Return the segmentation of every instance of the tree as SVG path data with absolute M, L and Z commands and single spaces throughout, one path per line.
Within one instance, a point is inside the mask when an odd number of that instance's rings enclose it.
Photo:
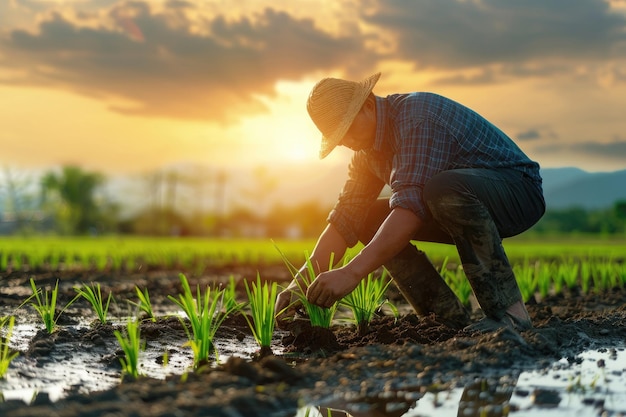
M 616 217 L 622 224 L 624 228 L 624 231 L 626 231 L 626 200 L 620 200 L 614 203 L 614 212 Z
M 71 165 L 63 167 L 61 173 L 49 172 L 42 177 L 42 194 L 44 205 L 52 205 L 61 231 L 70 234 L 83 234 L 97 230 L 99 222 L 102 218 L 102 212 L 96 201 L 95 195 L 97 188 L 104 183 L 104 177 L 98 173 L 85 172 L 79 167 Z M 55 193 L 56 201 L 49 193 Z
M 0 190 L 0 199 L 4 200 L 4 210 L 5 218 L 9 217 L 14 220 L 15 228 L 10 231 L 26 232 L 31 231 L 36 220 L 37 215 L 35 202 L 36 198 L 34 184 L 31 177 L 20 174 L 16 174 L 10 167 L 5 166 L 3 170 L 4 178 L 4 183 Z

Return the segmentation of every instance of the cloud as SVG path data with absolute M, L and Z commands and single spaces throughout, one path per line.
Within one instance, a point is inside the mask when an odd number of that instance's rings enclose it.
M 572 1 L 568 0 L 527 0 L 522 2 L 515 0 L 424 0 L 418 1 L 390 0 L 379 1 L 377 10 L 364 12 L 364 19 L 382 29 L 396 33 L 397 43 L 396 57 L 415 62 L 417 66 L 444 69 L 458 69 L 497 64 L 513 65 L 547 59 L 602 60 L 617 56 L 626 56 L 623 46 L 626 42 L 626 16 L 611 11 L 609 4 L 603 0 Z
M 262 96 L 274 97 L 276 83 L 281 80 L 300 81 L 313 74 L 341 72 L 357 80 L 390 62 L 412 61 L 420 69 L 442 71 L 430 73 L 432 85 L 487 85 L 498 82 L 568 73 L 606 86 L 626 82 L 622 62 L 626 62 L 626 14 L 614 12 L 606 1 L 536 0 L 519 1 L 511 0 L 369 0 L 358 9 L 349 1 L 333 3 L 335 22 L 316 22 L 315 17 L 305 18 L 271 7 L 235 14 L 197 1 L 165 0 L 153 4 L 152 0 L 98 0 L 66 2 L 54 13 L 41 10 L 55 3 L 33 0 L 12 0 L 22 8 L 36 10 L 39 20 L 34 28 L 8 30 L 0 42 L 0 83 L 58 88 L 109 100 L 110 108 L 122 114 L 226 122 L 266 110 Z M 357 25 L 357 18 L 363 18 L 367 25 Z M 329 28 L 343 27 L 341 32 Z M 362 10 L 361 17 L 353 10 Z
M 626 138 L 615 137 L 611 142 L 602 142 L 588 141 L 565 144 L 561 143 L 550 143 L 545 145 L 541 145 L 534 148 L 537 153 L 548 155 L 564 155 L 564 153 L 575 155 L 584 160 L 594 160 L 605 161 L 606 163 L 617 162 L 622 163 L 626 158 Z
M 573 144 L 572 149 L 579 151 L 584 154 L 594 157 L 600 157 L 604 159 L 608 159 L 618 161 L 622 161 L 626 160 L 626 139 L 618 137 L 616 137 L 613 141 L 604 143 L 595 142 L 591 141 Z
M 516 135 L 517 139 L 521 141 L 526 141 L 539 139 L 542 137 L 541 136 L 540 132 L 536 129 L 531 129 L 524 132 L 521 132 Z
M 545 127 L 532 127 L 524 131 L 519 132 L 514 136 L 520 141 L 535 141 L 540 139 L 544 140 L 553 141 L 554 139 L 558 139 L 558 135 L 551 128 Z
M 241 115 L 265 111 L 259 96 L 273 96 L 275 83 L 280 80 L 298 80 L 315 71 L 329 71 L 345 67 L 352 61 L 358 61 L 364 74 L 371 71 L 377 59 L 376 54 L 367 51 L 365 45 L 367 38 L 359 33 L 336 35 L 317 27 L 311 19 L 296 19 L 287 13 L 268 8 L 257 14 L 227 19 L 224 15 L 202 16 L 200 7 L 192 2 L 170 1 L 158 10 L 146 1 L 118 3 L 104 14 L 80 13 L 70 17 L 66 14 L 52 13 L 39 23 L 36 32 L 19 29 L 12 30 L 0 45 L 0 65 L 28 75 L 21 78 L 11 78 L 5 82 L 65 88 L 83 94 L 118 100 L 114 110 L 127 114 L 219 121 L 233 121 Z

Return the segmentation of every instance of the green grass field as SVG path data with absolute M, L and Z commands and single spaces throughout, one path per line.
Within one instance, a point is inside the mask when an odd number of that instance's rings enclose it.
M 14 267 L 26 264 L 34 267 L 44 262 L 52 263 L 61 261 L 76 266 L 113 264 L 137 260 L 158 267 L 183 267 L 200 262 L 212 264 L 254 264 L 282 262 L 278 249 L 296 262 L 304 261 L 306 252 L 312 252 L 315 240 L 293 240 L 275 241 L 268 239 L 150 238 L 138 237 L 0 237 L 0 270 L 6 270 L 10 262 L 15 263 Z M 529 260 L 558 261 L 567 262 L 573 259 L 584 260 L 610 260 L 621 262 L 626 256 L 626 240 L 610 240 L 590 237 L 561 239 L 508 239 L 503 242 L 509 258 L 513 264 Z M 418 247 L 427 253 L 435 264 L 441 264 L 446 257 L 449 262 L 459 263 L 455 246 L 429 243 L 419 243 Z M 361 248 L 355 247 L 348 254 L 355 254 Z
M 276 241 L 269 239 L 248 240 L 234 239 L 105 237 L 91 238 L 87 237 L 2 237 L 0 241 L 0 272 L 23 271 L 31 272 L 70 269 L 106 272 L 111 271 L 135 271 L 143 268 L 166 269 L 200 273 L 208 266 L 262 265 L 283 263 L 281 252 L 295 265 L 301 265 L 313 248 L 316 240 Z M 584 238 L 540 239 L 516 238 L 505 240 L 504 245 L 525 298 L 538 294 L 543 295 L 578 285 L 584 292 L 597 291 L 626 285 L 626 240 L 612 240 L 589 237 Z M 471 293 L 463 273 L 455 246 L 420 242 L 417 246 L 428 254 L 449 284 L 462 299 Z M 361 248 L 355 247 L 346 256 L 353 256 Z

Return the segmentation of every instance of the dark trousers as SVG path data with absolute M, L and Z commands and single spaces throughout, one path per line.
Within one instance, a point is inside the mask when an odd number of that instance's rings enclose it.
M 513 236 L 525 231 L 537 222 L 545 211 L 545 204 L 541 188 L 523 173 L 512 169 L 458 169 L 439 173 L 428 181 L 423 191 L 423 199 L 428 211 L 424 224 L 414 236 L 414 240 L 454 244 L 457 248 L 464 270 L 479 304 L 488 317 L 500 320 L 507 308 L 522 298 L 510 264 L 502 246 L 502 238 Z M 443 280 L 425 254 L 411 244 L 385 265 L 403 294 L 419 314 L 434 314 L 448 320 L 464 322 L 464 314 L 459 307 L 460 303 Z M 390 212 L 389 199 L 378 199 L 371 208 L 359 237 L 364 244 L 368 243 Z

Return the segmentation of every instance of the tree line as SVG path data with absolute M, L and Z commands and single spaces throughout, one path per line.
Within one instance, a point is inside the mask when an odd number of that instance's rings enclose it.
M 66 235 L 129 234 L 156 236 L 268 237 L 277 238 L 315 238 L 324 227 L 331 207 L 322 205 L 315 200 L 289 205 L 277 203 L 260 210 L 261 199 L 272 182 L 262 171 L 256 177 L 260 184 L 247 194 L 255 204 L 227 204 L 226 190 L 231 186 L 227 175 L 222 172 L 195 171 L 185 174 L 174 170 L 151 173 L 142 177 L 140 191 L 134 190 L 116 198 L 103 191 L 108 179 L 100 173 L 87 171 L 78 166 L 69 165 L 46 173 L 37 180 L 16 176 L 8 167 L 4 171 L 4 180 L 0 189 L 0 200 L 3 208 L 0 234 L 41 233 Z M 534 234 L 579 234 L 626 235 L 626 201 L 616 201 L 613 207 L 600 210 L 587 210 L 576 207 L 564 209 L 547 209 L 546 215 L 528 232 Z M 134 203 L 129 202 L 131 195 L 135 199 Z M 131 204 L 135 209 L 129 210 Z
M 227 191 L 231 185 L 226 173 L 196 169 L 192 171 L 163 170 L 144 175 L 137 181 L 132 190 L 118 191 L 113 195 L 105 189 L 108 179 L 100 173 L 87 171 L 78 166 L 69 165 L 47 172 L 38 179 L 19 176 L 5 166 L 4 179 L 0 184 L 0 202 L 2 218 L 0 225 L 0 234 L 49 234 L 72 235 L 131 234 L 154 236 L 195 236 L 260 237 L 264 236 L 301 238 L 316 235 L 323 227 L 330 208 L 313 201 L 290 205 L 276 204 L 260 212 L 259 200 L 263 198 L 263 190 L 271 181 L 258 171 L 257 179 L 261 184 L 249 190 L 237 190 L 237 194 L 247 198 L 255 204 L 228 203 Z

